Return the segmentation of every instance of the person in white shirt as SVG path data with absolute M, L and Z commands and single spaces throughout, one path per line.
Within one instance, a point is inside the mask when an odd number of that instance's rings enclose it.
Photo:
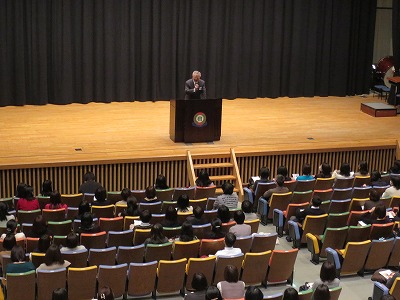
M 217 260 L 219 256 L 232 256 L 240 254 L 242 254 L 242 250 L 239 248 L 235 248 L 233 247 L 235 242 L 236 242 L 236 237 L 234 233 L 228 232 L 225 237 L 225 248 L 222 250 L 217 251 L 215 255 L 217 258 Z
M 387 188 L 384 193 L 383 192 L 382 198 L 390 198 L 394 196 L 400 196 L 400 176 L 398 175 L 391 175 L 391 179 L 390 181 L 391 187 Z

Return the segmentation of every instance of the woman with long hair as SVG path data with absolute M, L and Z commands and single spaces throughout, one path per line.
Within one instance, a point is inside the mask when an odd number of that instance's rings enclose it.
M 8 207 L 6 203 L 2 202 L 0 202 L 0 227 L 2 228 L 6 228 L 6 225 L 9 220 L 15 219 L 14 215 L 9 214 L 8 211 Z
M 63 259 L 60 250 L 59 246 L 55 244 L 51 244 L 46 252 L 44 260 L 45 262 L 40 265 L 37 269 L 38 270 L 54 270 L 62 268 L 66 268 L 70 266 L 71 263 L 68 261 Z
M 163 232 L 163 228 L 161 224 L 157 223 L 151 229 L 151 234 L 150 238 L 147 238 L 144 243 L 146 247 L 149 244 L 163 244 L 167 242 L 168 242 L 168 238 L 164 236 Z
M 194 234 L 192 225 L 191 223 L 186 221 L 186 222 L 183 223 L 181 227 L 181 231 L 179 236 L 177 240 L 184 242 L 188 242 L 190 241 L 197 240 L 197 238 Z
M 68 207 L 66 203 L 65 205 L 62 201 L 60 192 L 59 192 L 56 190 L 50 193 L 50 203 L 49 203 L 45 205 L 45 209 L 58 209 L 63 208 L 67 213 Z

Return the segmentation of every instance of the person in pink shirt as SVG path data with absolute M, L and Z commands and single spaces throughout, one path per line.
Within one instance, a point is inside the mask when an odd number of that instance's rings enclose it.
M 34 196 L 32 187 L 28 185 L 26 185 L 22 191 L 21 196 L 18 200 L 16 207 L 16 211 L 21 210 L 27 211 L 40 209 L 39 203 L 38 201 Z
M 45 209 L 58 209 L 63 208 L 67 213 L 68 208 L 67 204 L 62 203 L 61 198 L 61 194 L 56 190 L 50 193 L 50 203 L 49 203 L 45 205 Z

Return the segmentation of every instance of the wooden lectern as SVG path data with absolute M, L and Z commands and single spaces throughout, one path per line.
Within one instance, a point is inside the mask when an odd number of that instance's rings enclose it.
M 391 85 L 391 86 L 388 99 L 388 104 L 396 106 L 397 105 L 396 96 L 400 89 L 400 76 L 395 76 L 397 77 L 388 77 L 388 80 Z
M 170 138 L 175 142 L 195 143 L 202 142 L 210 142 L 220 140 L 221 132 L 222 98 L 217 99 L 209 99 L 177 100 L 170 100 Z

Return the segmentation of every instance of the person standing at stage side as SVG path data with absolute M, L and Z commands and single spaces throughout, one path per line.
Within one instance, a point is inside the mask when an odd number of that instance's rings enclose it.
M 185 98 L 186 100 L 193 99 L 206 99 L 206 92 L 205 81 L 200 79 L 202 74 L 198 71 L 193 71 L 192 75 L 192 79 L 187 80 L 185 84 Z
M 99 187 L 101 187 L 101 185 L 100 183 L 96 181 L 96 177 L 94 173 L 92 172 L 88 172 L 83 176 L 84 181 L 78 189 L 79 193 L 88 194 L 94 194 Z

